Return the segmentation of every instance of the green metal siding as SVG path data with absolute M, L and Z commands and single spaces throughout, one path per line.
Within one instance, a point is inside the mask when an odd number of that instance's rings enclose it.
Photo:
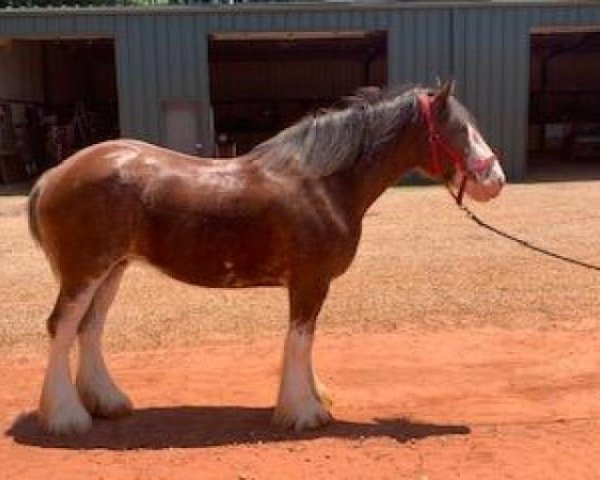
M 532 27 L 580 25 L 600 27 L 600 5 L 564 4 L 489 4 L 485 5 L 429 4 L 395 4 L 383 6 L 316 5 L 267 7 L 128 9 L 98 10 L 93 9 L 17 11 L 0 13 L 0 36 L 15 37 L 103 36 L 115 38 L 121 129 L 123 135 L 160 142 L 160 106 L 163 99 L 183 99 L 198 100 L 205 106 L 201 124 L 205 144 L 210 136 L 209 87 L 207 33 L 227 31 L 320 30 L 374 29 L 388 31 L 388 75 L 390 84 L 416 83 L 432 84 L 437 76 L 444 78 L 454 76 L 458 81 L 459 96 L 474 112 L 492 143 L 504 152 L 508 176 L 514 180 L 522 179 L 525 172 L 529 66 L 529 33 Z

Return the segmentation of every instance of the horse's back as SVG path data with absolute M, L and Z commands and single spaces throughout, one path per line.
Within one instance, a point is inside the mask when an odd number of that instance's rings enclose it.
M 141 195 L 141 192 L 147 189 L 149 184 L 156 184 L 174 177 L 186 178 L 191 176 L 196 170 L 211 163 L 206 159 L 197 159 L 137 140 L 121 139 L 99 143 L 81 150 L 65 160 L 60 164 L 44 173 L 37 183 L 35 190 L 41 191 L 40 208 L 59 205 L 63 208 L 72 203 L 82 204 L 83 196 L 101 197 L 107 200 L 117 197 L 121 200 L 129 194 Z

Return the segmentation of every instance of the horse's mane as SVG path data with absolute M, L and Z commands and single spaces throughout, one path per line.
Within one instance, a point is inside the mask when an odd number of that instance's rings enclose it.
M 292 168 L 299 169 L 313 176 L 325 176 L 351 168 L 358 162 L 371 158 L 397 136 L 403 127 L 417 118 L 416 98 L 417 88 L 413 86 L 394 91 L 383 91 L 376 87 L 369 87 L 358 90 L 354 95 L 342 99 L 340 106 L 321 110 L 306 116 L 295 124 L 254 148 L 250 155 L 265 160 L 268 169 L 282 171 Z

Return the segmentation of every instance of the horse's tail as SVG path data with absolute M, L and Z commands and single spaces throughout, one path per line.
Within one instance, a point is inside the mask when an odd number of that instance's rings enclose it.
M 29 230 L 31 236 L 36 243 L 40 246 L 42 246 L 42 241 L 41 232 L 38 224 L 37 211 L 37 204 L 41 193 L 42 187 L 42 181 L 38 180 L 34 185 L 29 194 L 28 202 L 27 206 Z
M 48 260 L 53 273 L 57 279 L 59 278 L 58 271 L 52 258 L 48 251 L 48 247 L 45 243 L 42 227 L 40 229 L 38 203 L 43 191 L 44 183 L 44 175 L 33 186 L 29 194 L 27 207 L 29 231 L 32 238 L 35 242 L 44 252 Z

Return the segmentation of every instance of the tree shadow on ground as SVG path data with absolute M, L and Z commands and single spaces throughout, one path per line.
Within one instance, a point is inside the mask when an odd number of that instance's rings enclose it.
M 47 448 L 127 450 L 158 450 L 168 448 L 199 448 L 243 444 L 267 443 L 325 438 L 362 439 L 388 437 L 402 443 L 434 436 L 465 435 L 470 433 L 470 428 L 460 425 L 438 425 L 403 419 L 375 419 L 373 423 L 337 421 L 322 429 L 300 433 L 280 430 L 270 424 L 273 408 L 256 408 L 237 406 L 181 406 L 169 408 L 149 408 L 136 410 L 132 416 L 117 420 L 95 420 L 92 430 L 82 435 L 52 436 L 44 431 L 34 413 L 19 416 L 5 433 L 19 444 Z

